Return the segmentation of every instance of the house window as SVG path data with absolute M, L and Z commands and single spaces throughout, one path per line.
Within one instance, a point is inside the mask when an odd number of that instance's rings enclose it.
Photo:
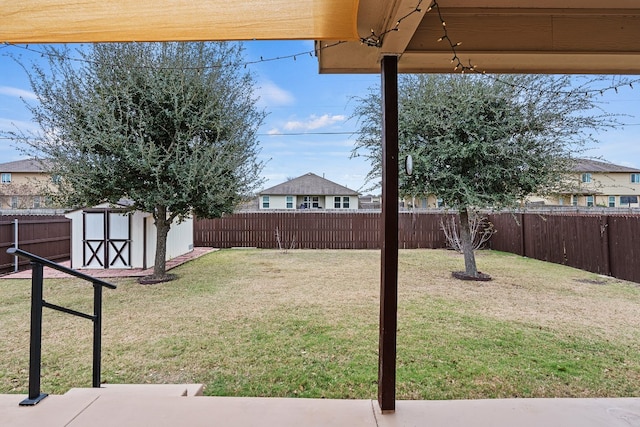
M 270 197 L 268 196 L 263 196 L 262 199 L 262 208 L 267 209 L 270 207 Z
M 18 207 L 18 197 L 16 196 L 12 196 L 11 199 L 11 208 L 13 209 L 17 209 Z
M 34 196 L 33 203 L 33 208 L 36 209 L 40 208 L 41 202 L 40 196 Z
M 592 195 L 588 195 L 590 196 L 586 196 L 586 204 L 589 208 L 590 207 L 594 206 L 594 196 Z
M 629 206 L 632 204 L 637 204 L 638 202 L 638 196 L 620 196 L 620 206 Z
M 11 173 L 2 173 L 1 176 L 1 183 L 5 184 L 6 183 L 11 183 Z
M 425 209 L 427 208 L 427 204 L 428 202 L 426 198 L 425 199 L 421 199 L 421 206 L 424 210 Z
M 640 173 L 632 173 L 631 176 L 631 183 L 640 183 Z
M 343 201 L 342 206 L 344 209 L 349 209 L 350 205 L 350 198 L 348 197 L 343 197 Z
M 335 196 L 334 199 L 334 208 L 337 209 L 341 208 L 341 198 L 339 196 Z
M 578 204 L 578 197 L 576 195 L 572 195 L 571 198 L 571 202 L 572 206 L 577 206 Z
M 293 196 L 286 196 L 286 208 L 289 209 L 293 209 L 294 207 Z
M 438 208 L 442 208 L 444 205 L 443 200 L 442 198 L 438 198 L 436 202 L 436 207 Z
M 562 206 L 563 204 L 564 206 L 564 199 L 561 195 L 558 199 L 558 205 Z
M 304 196 L 303 201 L 302 207 L 305 208 L 311 208 L 316 209 L 320 208 L 319 200 L 319 196 Z
M 615 196 L 608 196 L 608 206 L 611 207 L 615 207 Z
M 581 181 L 584 183 L 589 183 L 592 181 L 592 177 L 591 173 L 583 173 L 581 177 Z

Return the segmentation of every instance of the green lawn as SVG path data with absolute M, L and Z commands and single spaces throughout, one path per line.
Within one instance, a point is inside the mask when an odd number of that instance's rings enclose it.
M 205 394 L 244 396 L 293 396 L 339 398 L 372 398 L 376 397 L 380 259 L 380 251 L 308 251 L 227 250 L 215 252 L 173 270 L 180 278 L 172 282 L 145 287 L 132 280 L 118 280 L 118 290 L 104 290 L 103 381 L 110 383 L 205 383 Z M 410 250 L 399 253 L 398 399 L 446 399 L 516 397 L 603 397 L 640 395 L 640 291 L 639 285 L 503 253 L 481 252 L 477 255 L 479 268 L 495 277 L 491 282 L 465 282 L 452 279 L 449 272 L 462 269 L 462 256 L 443 250 Z M 45 309 L 42 392 L 62 393 L 72 387 L 91 386 L 91 322 Z M 0 393 L 27 393 L 30 280 L 2 280 L 0 287 Z M 87 283 L 73 279 L 45 281 L 45 300 L 91 312 L 92 290 Z

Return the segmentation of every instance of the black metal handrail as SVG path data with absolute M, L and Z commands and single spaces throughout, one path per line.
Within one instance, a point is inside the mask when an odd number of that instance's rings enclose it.
M 31 261 L 32 272 L 31 318 L 30 341 L 29 384 L 29 393 L 27 398 L 20 402 L 19 406 L 34 406 L 48 395 L 40 390 L 41 375 L 42 308 L 46 307 L 69 314 L 91 320 L 93 324 L 93 370 L 92 387 L 99 388 L 101 372 L 101 338 L 102 316 L 102 287 L 116 289 L 115 285 L 90 276 L 17 248 L 8 248 L 7 253 L 27 258 Z M 93 315 L 88 314 L 46 302 L 43 298 L 43 266 L 49 267 L 90 282 L 94 285 L 94 311 Z

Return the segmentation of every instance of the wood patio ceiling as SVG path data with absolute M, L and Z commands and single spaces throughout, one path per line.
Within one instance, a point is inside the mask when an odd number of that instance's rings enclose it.
M 474 64 L 480 70 L 495 73 L 583 73 L 640 74 L 640 0 L 438 0 L 440 13 L 453 43 L 462 42 L 456 51 L 464 65 Z M 438 42 L 444 31 L 437 9 L 426 12 L 431 0 L 423 0 L 420 6 L 421 12 L 410 15 L 398 25 L 398 30 L 386 34 L 380 48 L 373 48 L 358 42 L 351 42 L 320 50 L 320 73 L 378 73 L 380 57 L 385 54 L 399 55 L 399 72 L 449 73 L 454 71 L 451 47 L 446 41 Z M 398 20 L 415 10 L 418 0 L 361 0 L 358 15 L 358 32 L 364 38 L 373 31 L 380 34 L 396 25 Z M 332 44 L 318 41 L 318 47 Z

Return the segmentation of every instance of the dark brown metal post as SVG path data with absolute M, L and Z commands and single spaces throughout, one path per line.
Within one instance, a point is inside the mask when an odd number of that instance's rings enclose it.
M 41 357 L 42 327 L 43 301 L 43 264 L 36 262 L 31 262 L 32 270 L 31 318 L 30 321 L 30 347 L 29 370 L 29 378 L 28 397 L 23 400 L 18 404 L 21 406 L 33 406 L 39 403 L 43 399 L 47 397 L 47 394 L 41 392 Z
M 102 318 L 102 285 L 99 283 L 93 282 L 94 292 L 94 305 L 93 326 L 93 352 L 92 387 L 99 388 L 101 384 L 101 340 Z
M 525 214 L 521 213 L 520 217 L 521 235 L 521 255 L 522 257 L 526 257 L 526 252 L 525 231 Z
M 378 400 L 382 413 L 395 412 L 397 311 L 398 259 L 398 99 L 397 66 L 398 58 L 394 56 L 383 56 L 381 66 L 383 122 L 382 141 L 382 237 L 380 324 L 379 349 Z

